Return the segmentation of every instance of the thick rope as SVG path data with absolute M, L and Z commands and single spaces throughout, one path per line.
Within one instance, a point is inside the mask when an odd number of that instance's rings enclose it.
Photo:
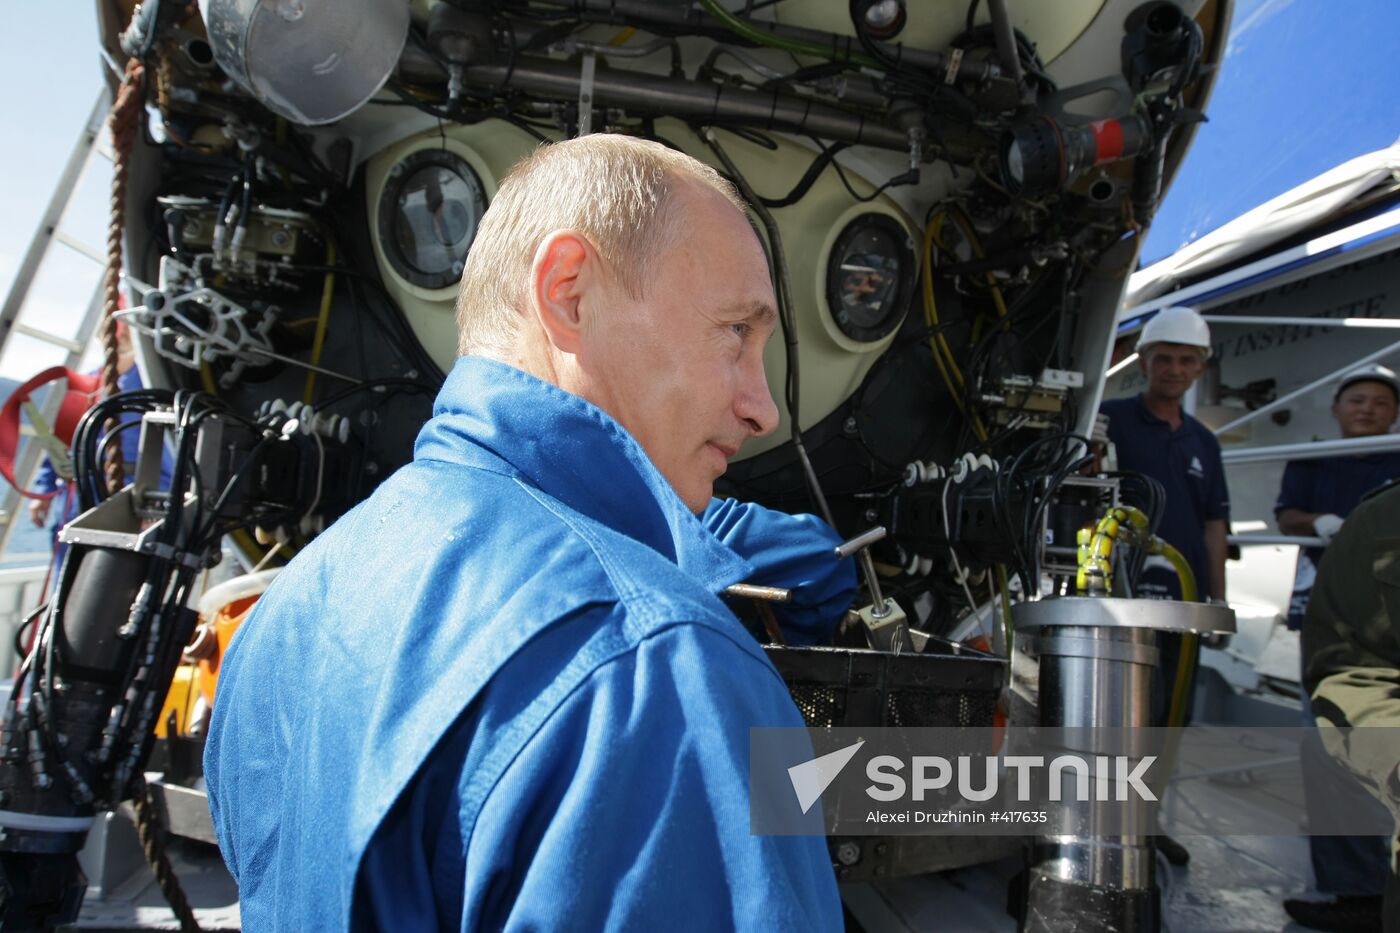
M 165 851 L 165 836 L 156 805 L 144 775 L 138 775 L 132 783 L 132 798 L 137 821 L 138 838 L 146 858 L 152 868 L 159 887 L 180 924 L 182 933 L 198 933 L 200 927 Z
M 117 314 L 119 310 L 129 157 L 139 126 L 139 119 L 144 110 L 145 70 L 141 62 L 134 58 L 128 61 L 125 73 L 107 122 L 114 155 L 110 208 L 111 216 L 107 239 L 107 261 L 103 284 L 104 294 L 104 310 L 101 329 L 104 354 L 102 369 L 103 396 L 108 397 L 119 392 Z M 109 494 L 118 491 L 125 481 L 121 445 L 112 444 L 107 451 L 104 469 Z M 116 421 L 107 424 L 108 432 L 116 427 Z
M 111 217 L 107 237 L 107 261 L 103 283 L 104 307 L 101 330 L 104 353 L 102 372 L 102 396 L 108 397 L 119 392 L 117 313 L 119 309 L 129 160 L 145 106 L 145 67 L 139 59 L 131 58 L 128 63 L 107 122 L 113 151 L 113 173 L 110 204 Z M 132 785 L 132 794 L 141 846 L 161 890 L 185 933 L 196 933 L 200 929 L 192 909 L 165 851 L 164 831 L 144 776 L 138 774 Z M 109 494 L 117 492 L 123 486 L 124 474 L 121 445 L 114 444 L 109 447 L 103 466 Z M 118 427 L 115 418 L 106 425 L 107 432 Z

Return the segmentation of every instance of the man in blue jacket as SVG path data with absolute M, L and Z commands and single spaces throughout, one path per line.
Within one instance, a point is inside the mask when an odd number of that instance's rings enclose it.
M 213 821 L 250 929 L 841 929 L 841 910 L 824 838 L 756 836 L 748 831 L 748 729 L 803 724 L 780 676 L 716 594 L 740 580 L 786 586 L 797 593 L 788 635 L 808 642 L 826 635 L 855 592 L 853 567 L 832 557 L 836 535 L 817 521 L 711 499 L 712 484 L 746 439 L 770 432 L 778 421 L 761 360 L 777 315 L 764 253 L 733 190 L 710 168 L 656 144 L 601 134 L 541 148 L 504 179 L 469 253 L 457 307 L 462 352 L 407 465 L 300 554 L 262 599 L 225 658 L 205 761 Z

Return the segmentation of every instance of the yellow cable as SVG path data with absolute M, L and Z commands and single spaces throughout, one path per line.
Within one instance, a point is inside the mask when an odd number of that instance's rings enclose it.
M 960 390 L 954 383 L 943 356 L 942 347 L 939 342 L 938 319 L 933 294 L 931 252 L 933 230 L 931 224 L 925 235 L 925 259 L 922 279 L 925 319 L 930 329 L 929 341 L 934 360 L 937 365 L 951 396 L 960 409 L 964 408 Z
M 941 332 L 932 282 L 932 257 L 937 228 L 935 221 L 941 223 L 941 214 L 930 221 L 926 228 L 924 242 L 923 297 L 926 321 L 930 329 L 930 344 L 935 361 L 955 403 L 969 419 L 975 435 L 979 441 L 985 440 L 988 435 L 979 415 L 974 411 L 968 411 L 962 399 L 965 382 L 946 338 Z
M 622 46 L 634 36 L 637 31 L 637 27 L 628 26 L 623 29 L 609 41 L 609 44 L 615 46 Z
M 1181 553 L 1171 545 L 1162 539 L 1154 536 L 1149 542 L 1148 553 L 1163 556 L 1171 564 L 1179 579 L 1181 586 L 1183 600 L 1187 602 L 1198 602 L 1198 585 L 1190 565 Z
M 325 277 L 322 298 L 310 361 L 313 366 L 319 366 L 324 345 L 334 290 L 335 274 L 328 271 Z M 309 406 L 313 399 L 316 374 L 315 370 L 308 370 L 302 402 Z M 336 259 L 336 250 L 333 242 L 328 239 L 326 250 L 326 266 L 333 269 Z
M 1121 529 L 1127 526 L 1133 538 L 1140 541 L 1146 534 L 1151 523 L 1145 513 L 1131 506 L 1115 506 L 1108 509 L 1087 538 L 1082 528 L 1079 539 L 1076 585 L 1078 592 L 1103 595 L 1111 591 L 1112 585 L 1111 557 L 1114 544 Z M 1150 553 L 1159 553 L 1151 549 L 1155 541 L 1165 547 L 1171 547 L 1155 537 L 1147 543 Z
M 1190 686 L 1197 663 L 1200 636 L 1193 632 L 1183 634 L 1181 649 L 1167 722 L 1168 727 L 1178 727 L 1184 725 Z M 1150 542 L 1149 553 L 1160 554 L 1171 563 L 1178 576 L 1181 585 L 1183 601 L 1196 602 L 1199 596 L 1197 583 L 1190 565 L 1179 551 L 1162 539 L 1154 537 Z
M 953 219 L 963 234 L 968 240 L 975 257 L 979 259 L 985 258 L 985 253 L 970 221 L 960 209 L 954 208 Z M 984 276 L 990 288 L 994 306 L 1000 319 L 1008 316 L 1008 310 L 1006 304 L 993 274 L 989 270 Z

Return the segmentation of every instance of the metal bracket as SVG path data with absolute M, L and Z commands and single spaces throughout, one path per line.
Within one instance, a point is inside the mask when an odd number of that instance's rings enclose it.
M 592 116 L 597 58 L 596 53 L 588 52 L 583 57 L 582 68 L 580 80 L 578 102 L 578 136 L 584 136 L 592 133 Z

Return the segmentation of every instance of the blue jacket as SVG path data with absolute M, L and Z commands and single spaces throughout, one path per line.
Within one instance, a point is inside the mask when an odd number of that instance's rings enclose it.
M 205 762 L 212 817 L 225 859 L 239 886 L 246 929 L 717 929 L 838 930 L 841 910 L 825 841 L 821 836 L 756 836 L 748 831 L 748 729 L 757 726 L 802 726 L 798 710 L 764 652 L 714 594 L 732 583 L 751 580 L 796 586 L 805 609 L 798 620 L 810 638 L 818 615 L 829 629 L 854 594 L 854 569 L 830 555 L 836 535 L 819 522 L 735 504 L 711 505 L 707 526 L 690 513 L 632 438 L 600 409 L 510 367 L 470 356 L 457 361 L 417 442 L 414 460 L 297 556 L 260 601 L 224 658 Z

